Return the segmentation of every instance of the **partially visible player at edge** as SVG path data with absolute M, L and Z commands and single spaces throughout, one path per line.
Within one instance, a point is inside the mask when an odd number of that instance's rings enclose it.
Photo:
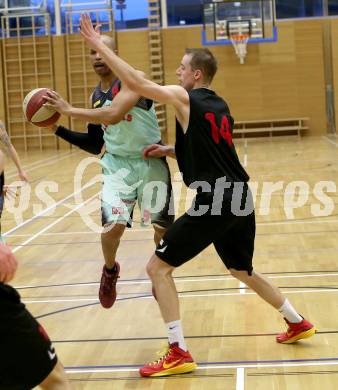
M 160 310 L 168 331 L 169 347 L 161 359 L 143 366 L 140 370 L 141 376 L 160 376 L 178 374 L 192 371 L 196 368 L 196 364 L 187 349 L 180 320 L 178 297 L 172 275 L 175 269 L 195 256 L 213 242 L 216 249 L 223 262 L 233 276 L 248 286 L 283 315 L 288 326 L 287 332 L 277 335 L 277 343 L 292 343 L 300 339 L 312 336 L 315 332 L 315 327 L 301 316 L 275 286 L 261 274 L 253 270 L 252 263 L 255 232 L 255 218 L 251 193 L 247 183 L 249 178 L 239 161 L 231 137 L 233 121 L 226 103 L 209 88 L 217 69 L 216 61 L 209 49 L 193 49 L 187 50 L 176 73 L 182 86 L 161 86 L 140 77 L 133 68 L 101 43 L 98 35 L 94 30 L 88 15 L 81 15 L 81 33 L 89 47 L 98 51 L 115 74 L 131 89 L 143 96 L 174 106 L 176 117 L 176 142 L 175 149 L 169 146 L 152 145 L 145 152 L 146 156 L 176 156 L 185 183 L 188 187 L 194 182 L 205 183 L 199 185 L 196 198 L 190 210 L 178 219 L 167 231 L 147 266 L 147 270 L 154 286 Z M 251 212 L 246 215 L 233 212 L 231 206 L 232 200 L 239 201 L 240 205 L 252 205 Z M 219 214 L 212 213 L 215 202 L 221 205 Z M 202 215 L 196 215 L 196 211 L 203 207 L 207 207 L 207 212 Z M 237 183 L 241 183 L 241 191 L 236 191 Z
M 42 389 L 51 390 L 66 390 L 70 389 L 62 364 L 58 360 L 56 353 L 46 332 L 27 310 L 21 301 L 20 296 L 16 290 L 7 284 L 13 279 L 17 268 L 17 262 L 10 248 L 0 241 L 0 362 L 0 389 L 30 389 L 40 385 Z M 27 176 L 22 169 L 15 150 L 10 143 L 4 124 L 0 121 L 0 139 L 9 149 L 13 148 L 16 162 L 22 179 L 26 180 Z M 3 203 L 3 194 L 6 190 L 4 183 L 4 155 L 0 150 L 0 182 L 1 202 L 0 219 Z
M 0 389 L 31 389 L 39 385 L 42 389 L 51 390 L 69 390 L 70 388 L 64 369 L 58 358 L 49 338 L 43 327 L 39 324 L 27 310 L 21 301 L 20 296 L 16 290 L 7 284 L 14 277 L 17 266 L 17 262 L 9 247 L 0 242 L 0 359 L 1 363 L 0 368 Z M 2 166 L 2 154 L 0 151 L 0 166 Z

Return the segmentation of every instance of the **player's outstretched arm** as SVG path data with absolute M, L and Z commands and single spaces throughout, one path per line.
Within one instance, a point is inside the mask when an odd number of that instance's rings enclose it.
M 78 108 L 72 106 L 67 102 L 55 91 L 48 91 L 46 96 L 43 97 L 48 101 L 44 105 L 44 106 L 53 108 L 61 114 L 94 124 L 115 124 L 120 122 L 125 116 L 136 104 L 140 98 L 138 94 L 129 89 L 126 85 L 122 85 L 122 88 L 114 98 L 112 105 L 104 107 L 92 109 Z
M 0 140 L 1 142 L 5 147 L 10 157 L 16 166 L 17 167 L 19 176 L 21 180 L 28 182 L 28 177 L 26 173 L 23 169 L 18 155 L 16 150 L 12 144 L 10 140 L 4 124 L 0 119 Z
M 89 16 L 85 14 L 81 14 L 81 34 L 90 48 L 99 52 L 107 64 L 121 81 L 127 85 L 129 89 L 130 89 L 142 96 L 164 103 L 174 105 L 176 112 L 181 112 L 183 108 L 189 104 L 189 97 L 185 89 L 179 86 L 161 86 L 151 81 L 144 78 L 132 67 L 120 58 L 101 41 L 100 36 L 94 29 Z
M 87 125 L 87 132 L 80 132 L 74 131 L 63 126 L 55 124 L 49 127 L 50 131 L 51 131 L 57 136 L 61 138 L 72 145 L 76 146 L 85 151 L 92 154 L 97 155 L 101 153 L 104 142 L 104 134 L 101 125 L 89 123 Z M 93 104 L 92 103 L 92 94 L 89 100 L 89 105 Z
M 67 142 L 89 153 L 96 155 L 100 154 L 102 150 L 104 144 L 103 131 L 100 125 L 90 124 L 90 122 L 87 126 L 87 132 L 77 132 L 60 125 L 54 125 L 49 129 L 54 132 L 56 136 L 60 137 Z

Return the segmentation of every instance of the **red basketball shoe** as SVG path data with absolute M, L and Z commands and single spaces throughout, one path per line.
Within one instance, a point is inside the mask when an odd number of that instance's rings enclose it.
M 304 319 L 299 323 L 291 323 L 286 319 L 284 318 L 288 326 L 287 332 L 282 333 L 278 335 L 277 334 L 276 341 L 279 343 L 290 344 L 302 339 L 310 337 L 316 333 L 316 328 L 311 323 Z
M 139 371 L 140 375 L 144 377 L 153 377 L 166 376 L 178 374 L 188 373 L 192 371 L 197 368 L 197 364 L 194 362 L 192 357 L 188 351 L 185 351 L 178 347 L 178 343 L 174 343 L 167 346 L 165 351 L 161 352 L 165 354 L 156 361 L 147 364 L 140 368 Z
M 119 263 L 115 262 L 115 271 L 111 273 L 107 271 L 106 266 L 103 267 L 101 279 L 99 293 L 99 299 L 101 304 L 104 308 L 108 308 L 112 307 L 116 299 L 116 284 L 119 277 L 120 267 Z

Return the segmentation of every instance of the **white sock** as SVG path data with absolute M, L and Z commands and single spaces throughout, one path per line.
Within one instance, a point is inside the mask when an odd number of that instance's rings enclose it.
M 184 338 L 183 333 L 182 325 L 180 320 L 176 320 L 178 321 L 173 321 L 166 324 L 168 335 L 169 343 L 171 344 L 177 342 L 179 346 L 182 350 L 187 351 L 187 349 Z
M 283 316 L 285 318 L 291 323 L 300 323 L 303 319 L 297 312 L 287 299 L 286 298 L 283 304 L 278 310 Z

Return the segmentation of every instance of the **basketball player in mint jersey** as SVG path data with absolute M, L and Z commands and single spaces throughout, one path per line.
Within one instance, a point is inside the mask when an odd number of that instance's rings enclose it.
M 89 122 L 87 134 L 77 133 L 59 126 L 54 128 L 58 136 L 92 153 L 99 153 L 105 143 L 105 152 L 101 160 L 104 177 L 102 200 L 102 223 L 105 229 L 101 236 L 102 248 L 105 260 L 101 280 L 99 295 L 100 301 L 103 307 L 108 308 L 112 306 L 116 298 L 116 284 L 119 273 L 119 265 L 115 260 L 117 250 L 126 225 L 130 226 L 133 212 L 136 202 L 140 205 L 143 220 L 145 224 L 152 223 L 154 230 L 154 241 L 158 244 L 166 229 L 173 221 L 174 215 L 169 215 L 169 197 L 171 192 L 170 175 L 168 166 L 165 160 L 153 159 L 145 160 L 142 156 L 143 149 L 149 145 L 160 142 L 161 136 L 156 117 L 153 101 L 143 98 L 123 85 L 115 76 L 95 50 L 91 50 L 91 61 L 95 71 L 100 77 L 100 82 L 93 92 L 91 100 L 92 109 L 74 108 L 56 93 L 52 92 L 46 97 L 50 105 L 62 114 Z M 158 199 L 162 200 L 162 204 L 158 203 L 157 212 L 152 212 L 150 205 L 153 200 L 148 197 L 148 193 L 155 195 L 156 191 L 148 187 L 153 182 L 159 182 L 164 184 L 165 192 Z M 114 41 L 110 37 L 100 36 L 101 42 L 111 49 L 115 49 Z
M 176 156 L 185 182 L 197 189 L 197 195 L 189 211 L 182 216 L 168 229 L 146 268 L 154 286 L 158 303 L 168 331 L 169 347 L 161 359 L 143 366 L 140 370 L 141 376 L 160 376 L 178 374 L 192 371 L 197 366 L 186 347 L 180 319 L 178 297 L 172 275 L 175 269 L 195 256 L 212 243 L 221 259 L 232 275 L 248 286 L 283 315 L 288 325 L 288 332 L 277 335 L 277 343 L 292 343 L 300 339 L 312 336 L 315 332 L 314 326 L 300 316 L 290 303 L 267 278 L 253 270 L 252 261 L 255 233 L 255 218 L 251 194 L 247 182 L 249 178 L 238 159 L 231 136 L 233 121 L 226 103 L 209 88 L 217 69 L 216 59 L 208 49 L 193 49 L 187 50 L 176 73 L 181 86 L 161 86 L 142 78 L 133 68 L 102 44 L 92 25 L 88 15 L 81 15 L 81 33 L 89 47 L 98 51 L 116 75 L 131 89 L 143 96 L 174 106 L 176 117 L 176 148 L 160 145 L 152 145 L 143 152 L 148 157 Z

